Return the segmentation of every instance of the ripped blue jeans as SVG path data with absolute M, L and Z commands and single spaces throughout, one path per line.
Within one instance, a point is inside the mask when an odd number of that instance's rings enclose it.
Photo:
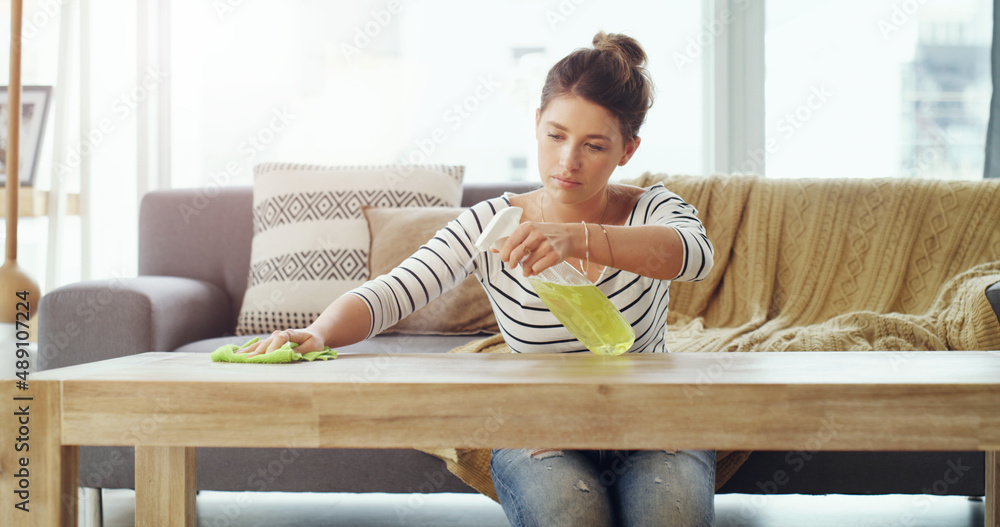
M 547 527 L 668 526 L 689 527 L 714 525 L 715 452 L 702 450 L 576 451 L 508 449 L 494 449 L 491 462 L 492 477 L 499 500 L 512 527 Z

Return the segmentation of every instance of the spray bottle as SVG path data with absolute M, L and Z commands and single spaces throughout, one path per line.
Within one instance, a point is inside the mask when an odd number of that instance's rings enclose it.
M 582 274 L 567 262 L 562 261 L 529 278 L 529 282 L 539 297 L 559 321 L 589 350 L 598 355 L 618 355 L 628 350 L 634 342 L 635 336 L 633 329 L 607 297 Z M 486 251 L 492 247 L 500 251 L 507 237 L 518 227 L 523 209 L 516 207 L 509 207 L 501 210 L 486 227 L 476 242 L 477 250 Z

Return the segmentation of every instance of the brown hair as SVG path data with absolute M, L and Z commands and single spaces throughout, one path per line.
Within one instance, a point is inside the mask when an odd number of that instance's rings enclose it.
M 635 137 L 652 103 L 654 87 L 645 66 L 646 55 L 637 41 L 630 37 L 620 34 L 607 34 L 602 31 L 595 35 L 592 48 L 577 49 L 556 63 L 549 71 L 542 92 L 540 109 L 543 113 L 549 102 L 556 97 L 567 95 L 575 95 L 606 108 L 618 119 L 624 140 L 629 141 Z

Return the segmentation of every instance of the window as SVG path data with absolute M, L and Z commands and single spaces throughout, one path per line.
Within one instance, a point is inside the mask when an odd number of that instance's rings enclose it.
M 269 161 L 327 164 L 437 163 L 466 165 L 466 181 L 536 180 L 537 176 L 533 121 L 545 73 L 560 57 L 588 44 L 597 29 L 630 34 L 645 47 L 658 96 L 641 132 L 642 147 L 616 177 L 631 178 L 645 171 L 700 174 L 711 171 L 705 140 L 738 133 L 757 145 L 763 129 L 766 154 L 755 147 L 744 156 L 726 150 L 726 170 L 734 157 L 745 157 L 752 171 L 764 164 L 768 177 L 909 177 L 981 179 L 991 92 L 992 3 L 988 0 L 766 0 L 763 23 L 755 1 L 622 0 L 613 4 L 588 0 L 503 0 L 487 5 L 457 0 L 295 0 L 263 2 L 222 0 L 207 2 L 170 1 L 170 67 L 165 77 L 170 96 L 170 181 L 174 187 L 251 184 L 253 164 Z M 146 79 L 137 74 L 138 4 L 90 2 L 88 38 L 90 56 L 80 60 L 79 4 L 57 0 L 26 0 L 24 13 L 23 84 L 55 85 L 61 37 L 68 42 L 67 108 L 61 112 L 54 100 L 35 187 L 46 191 L 60 166 L 73 165 L 59 180 L 66 190 L 87 195 L 93 206 L 61 226 L 59 258 L 47 254 L 47 225 L 41 221 L 21 221 L 21 258 L 34 269 L 58 260 L 58 274 L 42 290 L 80 279 L 136 274 L 136 223 L 140 124 L 134 103 Z M 719 72 L 702 68 L 710 53 L 754 84 L 758 96 L 764 71 L 763 123 L 759 101 L 739 109 L 741 82 L 703 83 Z M 741 50 L 764 43 L 764 64 L 723 50 L 726 37 Z M 730 113 L 731 130 L 704 129 L 716 111 Z M 82 186 L 78 171 L 83 150 L 92 169 L 90 179 Z M 90 78 L 88 99 L 81 102 L 80 69 Z M 9 2 L 0 0 L 0 26 L 9 27 Z M 56 152 L 54 130 L 73 130 Z M 60 36 L 60 17 L 71 13 L 70 31 Z M 729 103 L 714 110 L 704 94 Z M 81 104 L 89 111 L 90 124 L 79 123 Z M 9 55 L 8 37 L 0 45 L 0 54 Z M 738 151 L 741 142 L 716 141 Z
M 701 168 L 701 65 L 698 57 L 679 67 L 674 53 L 683 53 L 700 31 L 701 5 L 679 0 L 667 2 L 628 0 L 613 5 L 581 0 L 546 1 L 506 0 L 484 9 L 481 4 L 456 0 L 333 2 L 301 0 L 282 2 L 244 2 L 230 9 L 226 2 L 172 2 L 172 44 L 172 176 L 174 186 L 251 183 L 253 165 L 263 161 L 337 164 L 434 163 L 466 165 L 466 181 L 537 180 L 534 116 L 547 68 L 573 49 L 589 45 L 596 29 L 625 33 L 638 39 L 650 57 L 649 67 L 659 92 L 642 132 L 643 145 L 619 177 L 634 177 L 645 171 L 698 173 Z
M 816 0 L 768 0 L 766 12 L 765 56 L 766 70 L 765 93 L 766 105 L 767 177 L 913 177 L 975 180 L 983 178 L 984 150 L 991 92 L 990 61 L 992 6 L 988 0 L 850 0 L 835 2 Z

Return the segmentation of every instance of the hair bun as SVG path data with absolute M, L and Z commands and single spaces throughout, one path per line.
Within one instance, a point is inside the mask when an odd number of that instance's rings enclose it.
M 551 101 L 558 97 L 570 95 L 576 96 L 605 108 L 617 119 L 621 134 L 625 141 L 631 141 L 635 138 L 653 101 L 654 89 L 650 75 L 645 66 L 646 54 L 635 39 L 621 34 L 607 34 L 602 31 L 593 38 L 593 48 L 578 48 L 558 61 L 548 72 L 541 96 L 540 112 L 544 112 Z
M 616 54 L 623 58 L 630 66 L 637 67 L 642 67 L 647 59 L 644 51 L 636 40 L 626 35 L 613 33 L 610 34 L 600 31 L 593 38 L 593 47 L 598 50 Z

